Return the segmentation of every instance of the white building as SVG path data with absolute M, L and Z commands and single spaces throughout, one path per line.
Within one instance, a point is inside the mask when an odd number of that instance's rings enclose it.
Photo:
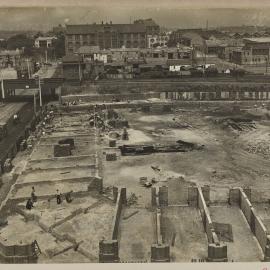
M 58 39 L 55 37 L 39 37 L 35 39 L 35 47 L 38 48 L 47 48 L 52 47 L 53 41 L 54 40 Z
M 148 48 L 161 47 L 167 47 L 167 43 L 169 39 L 169 34 L 165 33 L 157 35 L 147 35 L 147 42 Z

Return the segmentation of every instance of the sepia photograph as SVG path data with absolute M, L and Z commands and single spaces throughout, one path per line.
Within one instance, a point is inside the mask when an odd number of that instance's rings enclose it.
M 54 264 L 66 265 L 83 264 L 89 268 L 100 263 L 122 263 L 123 267 L 130 263 L 137 267 L 151 266 L 168 267 L 175 264 L 202 267 L 226 267 L 232 263 L 258 263 L 255 269 L 270 270 L 270 252 L 270 7 L 270 1 L 156 0 L 76 0 L 56 1 L 48 0 L 8 1 L 0 0 L 0 270 L 15 264 L 41 265 Z

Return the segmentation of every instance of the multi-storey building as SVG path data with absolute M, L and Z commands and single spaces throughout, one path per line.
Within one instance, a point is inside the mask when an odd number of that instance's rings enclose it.
M 251 38 L 243 39 L 244 46 L 240 49 L 236 50 L 232 52 L 232 62 L 242 65 L 255 65 L 259 66 L 262 65 L 269 64 L 270 52 L 270 40 L 269 36 L 264 38 Z
M 145 25 L 146 29 L 147 36 L 148 35 L 159 35 L 160 31 L 160 27 L 153 19 L 149 18 L 150 19 L 142 19 L 136 20 L 135 19 L 134 24 L 141 24 Z
M 78 51 L 78 55 L 82 55 L 83 59 L 88 59 L 94 61 L 101 61 L 105 63 L 119 62 L 123 62 L 123 63 L 141 60 L 145 61 L 150 60 L 150 61 L 164 59 L 165 62 L 169 59 L 185 59 L 191 61 L 192 57 L 192 50 L 190 47 L 174 48 L 147 48 L 143 49 L 135 48 L 123 48 L 109 49 L 105 50 L 98 47 L 83 46 Z
M 58 39 L 55 37 L 39 37 L 35 39 L 35 47 L 38 48 L 48 48 L 52 47 L 53 43 L 53 39 L 54 40 Z
M 81 46 L 99 46 L 101 49 L 118 48 L 124 47 L 129 48 L 144 48 L 147 46 L 146 33 L 146 25 L 138 23 L 134 24 L 114 24 L 102 23 L 100 24 L 72 25 L 67 25 L 66 28 L 65 42 L 66 50 L 66 54 L 76 53 Z
M 22 51 L 18 49 L 14 50 L 6 50 L 0 51 L 0 68 L 13 67 L 17 66 L 19 62 L 21 57 Z

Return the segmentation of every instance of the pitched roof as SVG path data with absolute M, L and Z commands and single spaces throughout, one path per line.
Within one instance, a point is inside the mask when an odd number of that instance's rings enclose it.
M 22 52 L 18 49 L 14 50 L 4 50 L 0 51 L 0 55 L 3 56 L 13 56 L 20 55 Z
M 87 54 L 96 53 L 100 51 L 100 50 L 99 46 L 82 46 L 78 49 L 78 53 L 81 54 Z
M 144 24 L 86 24 L 84 25 L 67 25 L 66 28 L 66 34 L 86 34 L 98 32 L 105 32 L 107 29 L 111 31 L 115 31 L 121 33 L 142 33 L 146 32 L 146 28 Z
M 147 26 L 158 26 L 158 25 L 153 19 L 149 18 L 150 19 L 144 19 L 136 20 L 135 19 L 134 24 L 143 24 Z
M 176 65 L 191 65 L 192 60 L 190 59 L 168 59 L 167 61 L 167 65 L 169 66 Z
M 259 37 L 257 38 L 248 38 L 242 39 L 245 41 L 256 43 L 270 43 L 270 37 Z
M 72 62 L 78 62 L 82 60 L 81 56 L 77 55 L 67 55 L 63 57 L 62 60 L 63 63 Z

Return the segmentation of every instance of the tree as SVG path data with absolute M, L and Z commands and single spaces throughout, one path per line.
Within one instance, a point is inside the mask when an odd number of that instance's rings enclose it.
M 39 38 L 37 37 L 42 37 L 45 35 L 41 32 L 39 31 L 34 35 L 34 39 Z
M 55 50 L 55 56 L 58 58 L 62 58 L 65 54 L 65 37 L 64 33 L 61 32 L 56 35 L 57 39 L 53 41 L 53 46 Z
M 7 41 L 5 40 L 1 40 L 0 43 L 0 49 L 7 49 Z
M 29 56 L 33 54 L 34 39 L 28 37 L 27 35 L 23 34 L 18 34 L 11 37 L 7 40 L 7 49 L 12 50 L 20 49 L 24 49 L 24 54 Z

